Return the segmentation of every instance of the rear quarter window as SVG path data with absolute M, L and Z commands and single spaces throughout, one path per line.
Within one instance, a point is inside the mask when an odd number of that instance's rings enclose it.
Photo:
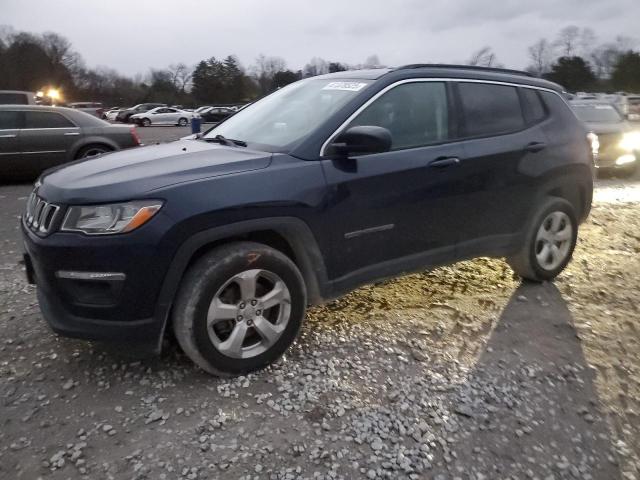
M 30 103 L 29 102 L 27 95 L 19 93 L 0 93 L 0 104 L 26 105 Z
M 0 111 L 0 130 L 19 129 L 20 127 L 20 111 Z
M 545 119 L 547 115 L 546 110 L 537 90 L 529 88 L 522 88 L 521 90 L 523 98 L 527 123 L 534 124 L 539 122 Z
M 479 83 L 459 83 L 458 88 L 462 107 L 464 122 L 464 135 L 469 137 L 497 135 L 522 130 L 525 126 L 525 122 L 518 93 L 516 87 L 502 85 Z

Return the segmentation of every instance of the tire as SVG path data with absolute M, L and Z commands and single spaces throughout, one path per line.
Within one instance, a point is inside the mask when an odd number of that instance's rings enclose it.
M 183 117 L 178 120 L 178 126 L 184 127 L 188 125 L 188 119 Z
M 573 206 L 566 200 L 559 198 L 549 198 L 537 212 L 534 216 L 525 234 L 524 244 L 519 252 L 507 258 L 507 261 L 516 274 L 527 280 L 538 282 L 555 279 L 570 262 L 577 241 L 578 225 L 577 217 Z
M 264 368 L 279 358 L 295 340 L 303 320 L 307 303 L 306 287 L 302 276 L 295 264 L 286 256 L 280 252 L 262 244 L 250 242 L 235 242 L 215 249 L 201 257 L 186 273 L 180 285 L 172 311 L 172 325 L 178 342 L 187 356 L 206 372 L 219 376 L 235 376 Z M 280 302 L 269 307 L 268 294 L 279 291 Z M 216 302 L 219 306 L 219 315 L 212 312 Z M 258 286 L 252 290 L 252 278 L 258 280 L 253 284 Z M 240 287 L 241 281 L 245 286 L 244 295 Z
M 140 123 L 142 127 L 149 127 L 151 124 L 151 122 L 149 118 L 143 118 Z
M 88 145 L 80 149 L 76 155 L 76 159 L 88 158 L 99 155 L 109 152 L 114 151 L 111 147 L 101 144 L 91 144 L 93 145 Z

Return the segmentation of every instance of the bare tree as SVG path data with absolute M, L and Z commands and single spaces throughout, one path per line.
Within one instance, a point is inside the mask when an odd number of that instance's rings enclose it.
M 171 76 L 171 80 L 175 87 L 179 90 L 184 93 L 187 89 L 192 77 L 193 70 L 185 64 L 181 62 L 177 64 L 173 64 L 168 67 L 168 71 L 170 72 Z
M 542 38 L 528 48 L 528 53 L 532 63 L 530 70 L 538 76 L 541 76 L 549 71 L 553 55 L 553 48 L 549 41 L 543 38 Z
M 497 58 L 491 47 L 485 46 L 474 53 L 471 57 L 467 63 L 470 65 L 488 67 L 501 67 L 502 65 L 497 62 Z
M 262 93 L 266 93 L 269 91 L 276 73 L 286 70 L 286 62 L 282 57 L 272 56 L 268 56 L 261 54 L 256 58 L 255 65 L 250 68 L 252 74 L 259 86 Z
M 373 54 L 373 55 L 368 56 L 363 65 L 363 68 L 371 69 L 380 68 L 382 67 L 381 63 L 377 54 Z
M 634 38 L 626 36 L 620 35 L 615 38 L 615 47 L 619 52 L 624 53 L 634 49 L 638 44 L 638 40 Z
M 581 30 L 573 24 L 562 29 L 558 34 L 555 44 L 560 48 L 562 56 L 570 57 L 576 55 L 580 40 Z
M 591 54 L 595 45 L 597 40 L 597 36 L 592 28 L 583 28 L 580 33 L 579 42 L 578 40 L 580 53 L 584 58 L 588 58 Z
M 329 72 L 329 63 L 325 60 L 319 57 L 313 57 L 310 62 L 306 64 L 303 70 L 304 76 L 309 77 L 324 74 Z

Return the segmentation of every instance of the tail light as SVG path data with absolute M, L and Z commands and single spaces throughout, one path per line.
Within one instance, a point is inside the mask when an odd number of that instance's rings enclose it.
M 135 145 L 141 145 L 141 142 L 136 130 L 136 128 L 132 126 L 130 129 L 131 135 Z
M 592 155 L 594 163 L 595 164 L 598 157 L 599 152 L 600 144 L 598 137 L 594 132 L 591 132 L 587 134 L 587 139 Z

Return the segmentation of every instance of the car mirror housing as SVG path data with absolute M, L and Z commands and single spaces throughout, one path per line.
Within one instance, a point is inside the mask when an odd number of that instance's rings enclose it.
M 341 155 L 381 153 L 391 150 L 392 139 L 390 131 L 385 128 L 377 126 L 354 126 L 341 133 L 330 146 L 334 152 Z

